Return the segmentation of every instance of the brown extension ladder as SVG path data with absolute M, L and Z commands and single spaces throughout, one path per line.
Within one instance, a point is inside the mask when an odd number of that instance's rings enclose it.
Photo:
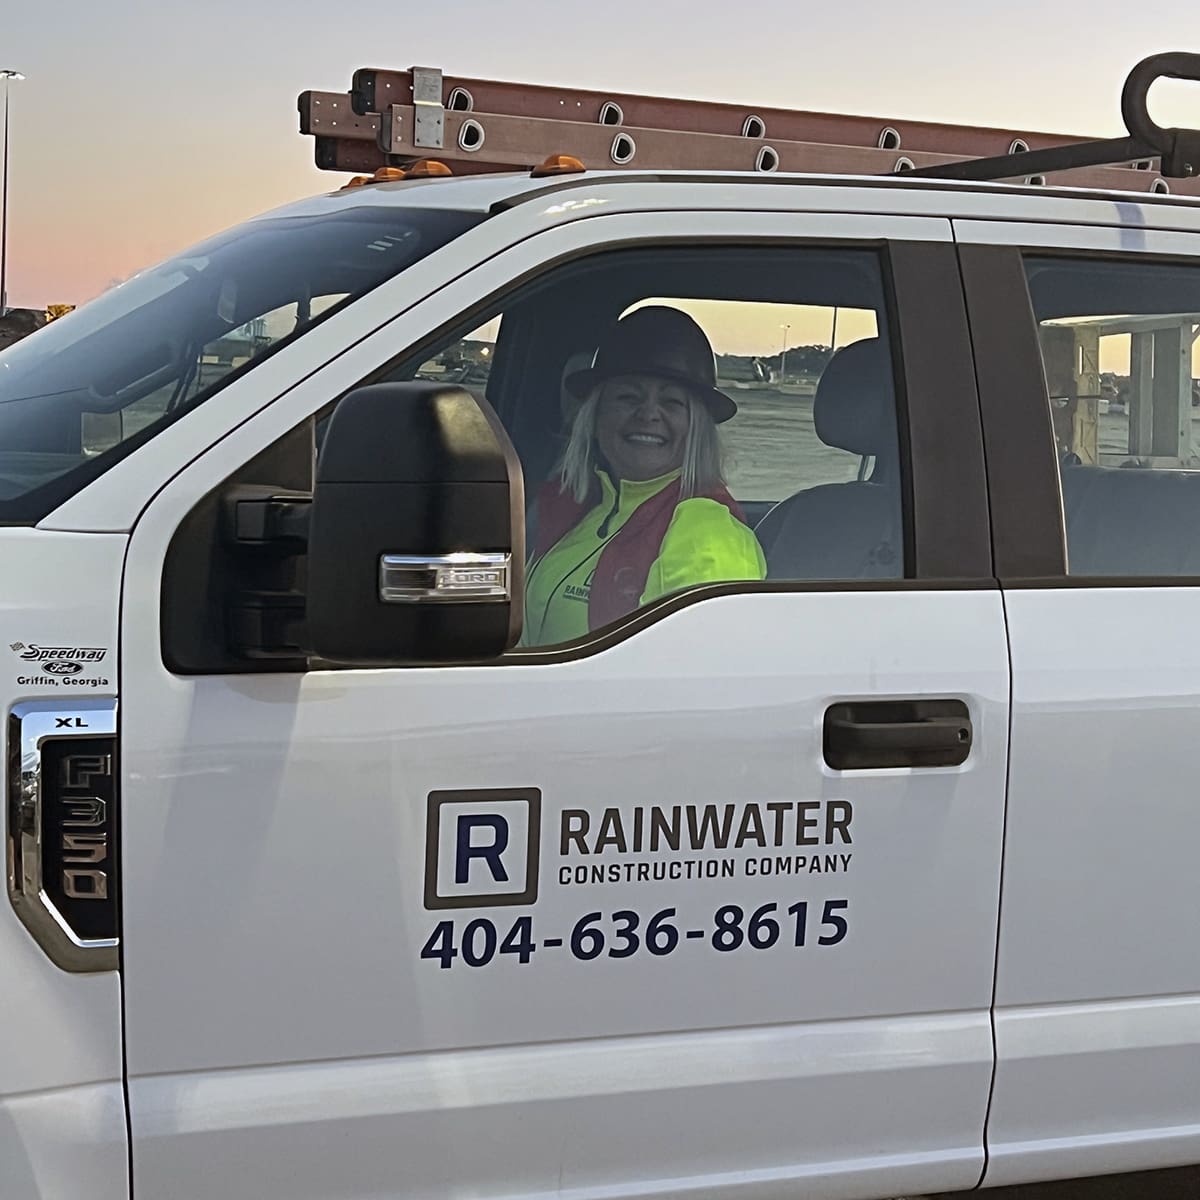
M 568 156 L 590 169 L 792 172 L 827 175 L 880 175 L 912 170 L 934 174 L 976 159 L 1011 158 L 1012 174 L 986 176 L 1035 185 L 1049 181 L 1047 173 L 1021 173 L 1023 153 L 1051 150 L 1069 155 L 1080 140 L 1058 135 L 612 93 L 445 76 L 438 69 L 415 67 L 407 71 L 356 70 L 349 93 L 306 91 L 298 99 L 301 133 L 314 136 L 316 164 L 321 169 L 395 177 L 418 162 L 444 164 L 417 170 L 457 174 L 537 170 L 558 154 Z M 1055 185 L 1112 190 L 1200 194 L 1200 178 L 1162 178 L 1160 158 L 1151 155 L 1116 165 L 1047 166 Z M 551 174 L 578 169 L 578 164 L 562 163 L 539 173 Z

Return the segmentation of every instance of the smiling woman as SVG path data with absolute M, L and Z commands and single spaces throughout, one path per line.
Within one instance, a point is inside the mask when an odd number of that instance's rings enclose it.
M 716 387 L 715 359 L 706 335 L 690 317 L 674 308 L 654 306 L 636 310 L 618 322 L 598 348 L 592 366 L 567 377 L 567 389 L 584 401 L 575 417 L 557 478 L 546 485 L 538 499 L 538 539 L 528 577 L 526 641 L 532 645 L 579 637 L 658 597 L 696 584 L 764 578 L 766 569 L 762 550 L 721 478 L 717 425 L 733 416 L 737 405 Z
M 596 403 L 595 437 L 598 450 L 620 478 L 632 480 L 647 480 L 681 467 L 689 434 L 693 427 L 690 417 L 692 402 L 685 385 L 647 375 L 630 375 L 604 384 Z

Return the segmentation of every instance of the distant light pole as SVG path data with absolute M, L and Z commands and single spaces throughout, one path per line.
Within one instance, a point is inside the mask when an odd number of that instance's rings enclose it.
M 0 317 L 8 311 L 6 284 L 7 230 L 8 220 L 8 179 L 9 103 L 9 87 L 12 82 L 24 80 L 25 76 L 19 72 L 9 69 L 0 69 L 0 79 L 4 84 L 3 176 L 2 201 L 2 214 L 0 214 Z
M 786 358 L 787 341 L 791 326 L 790 324 L 785 324 L 780 327 L 783 333 L 781 348 L 780 383 L 783 384 Z

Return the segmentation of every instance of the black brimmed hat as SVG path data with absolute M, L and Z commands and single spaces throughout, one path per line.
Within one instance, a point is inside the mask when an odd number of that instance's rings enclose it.
M 710 342 L 700 326 L 689 316 L 679 310 L 663 306 L 650 306 L 636 310 L 618 321 L 607 333 L 597 349 L 591 366 L 567 376 L 564 386 L 577 397 L 586 397 L 594 387 L 608 379 L 624 375 L 646 374 L 682 383 L 705 403 L 716 423 L 727 421 L 737 412 L 735 401 L 716 388 L 716 364 Z

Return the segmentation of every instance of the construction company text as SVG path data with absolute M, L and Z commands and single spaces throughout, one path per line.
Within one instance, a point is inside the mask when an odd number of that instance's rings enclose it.
M 559 818 L 559 885 L 653 882 L 845 872 L 850 867 L 851 852 L 833 852 L 829 847 L 851 845 L 852 804 L 847 800 L 655 806 L 604 809 L 598 816 L 585 809 L 563 809 Z

